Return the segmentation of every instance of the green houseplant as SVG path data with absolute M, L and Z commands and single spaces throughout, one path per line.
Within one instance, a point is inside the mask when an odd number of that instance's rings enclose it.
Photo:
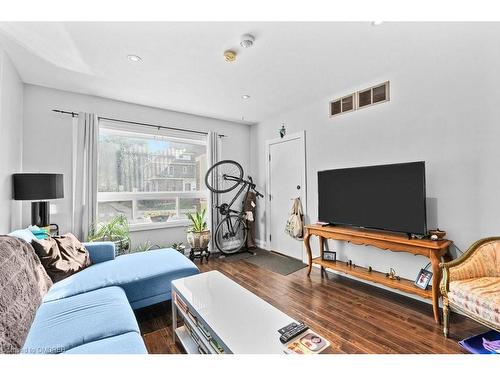
M 100 241 L 111 241 L 115 243 L 116 249 L 118 254 L 122 254 L 128 252 L 130 248 L 130 242 L 131 244 L 129 225 L 127 219 L 124 215 L 118 215 L 108 222 L 95 224 L 91 226 L 88 240 L 91 242 Z
M 187 240 L 192 249 L 203 249 L 207 247 L 210 241 L 210 230 L 207 229 L 207 223 L 205 219 L 206 209 L 193 213 L 187 213 L 187 217 L 191 222 L 191 226 L 187 232 Z

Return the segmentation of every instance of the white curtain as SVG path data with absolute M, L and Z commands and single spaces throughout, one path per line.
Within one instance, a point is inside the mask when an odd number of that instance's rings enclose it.
M 207 214 L 208 218 L 208 225 L 211 231 L 212 240 L 210 244 L 210 251 L 216 250 L 214 240 L 215 230 L 219 221 L 219 211 L 215 208 L 219 203 L 218 198 L 218 194 L 213 193 L 209 191 L 208 203 L 209 211 Z M 214 132 L 209 132 L 207 136 L 207 154 L 208 152 L 207 161 L 207 169 L 219 161 L 220 161 L 221 149 L 221 139 L 218 133 Z M 216 182 L 212 180 L 212 186 Z
M 73 212 L 72 216 L 73 230 L 74 234 L 82 241 L 86 241 L 89 233 L 90 226 L 95 222 L 97 213 L 97 171 L 98 149 L 98 118 L 96 114 L 80 112 L 78 116 L 78 120 L 73 122 Z

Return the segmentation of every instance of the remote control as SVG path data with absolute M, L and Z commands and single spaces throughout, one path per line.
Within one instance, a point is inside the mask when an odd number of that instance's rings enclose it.
M 290 330 L 294 328 L 299 324 L 295 322 L 293 322 L 288 325 L 284 327 L 279 329 L 278 332 L 278 333 L 283 334 Z
M 296 326 L 290 330 L 284 333 L 280 336 L 280 340 L 283 344 L 287 342 L 308 330 L 310 328 L 303 323 L 301 323 Z

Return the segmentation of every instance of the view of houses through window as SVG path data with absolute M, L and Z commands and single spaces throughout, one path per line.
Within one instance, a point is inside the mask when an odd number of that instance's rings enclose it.
M 207 206 L 207 193 L 204 181 L 207 165 L 207 153 L 206 140 L 175 138 L 162 134 L 139 133 L 114 129 L 101 126 L 99 134 L 98 185 L 98 209 L 97 218 L 98 222 L 106 222 L 120 213 L 126 216 L 130 224 L 146 225 L 152 223 L 172 222 L 187 219 L 186 214 Z

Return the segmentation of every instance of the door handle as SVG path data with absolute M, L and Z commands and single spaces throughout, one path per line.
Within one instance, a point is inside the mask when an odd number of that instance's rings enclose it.
M 298 189 L 296 190 L 298 190 L 302 189 L 301 188 L 300 184 L 299 186 L 298 184 L 296 188 Z

